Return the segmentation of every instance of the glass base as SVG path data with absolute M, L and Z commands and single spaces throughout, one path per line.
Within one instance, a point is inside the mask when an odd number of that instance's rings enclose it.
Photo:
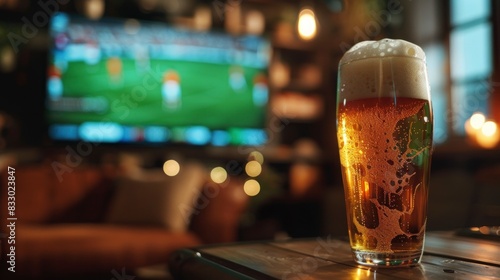
M 380 253 L 369 251 L 353 250 L 353 254 L 356 262 L 362 265 L 374 267 L 398 267 L 413 266 L 419 264 L 422 256 L 422 251 L 401 252 L 387 253 Z

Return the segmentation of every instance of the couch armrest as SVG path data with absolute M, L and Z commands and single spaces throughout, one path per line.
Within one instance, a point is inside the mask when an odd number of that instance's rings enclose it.
M 102 217 L 113 190 L 111 181 L 104 176 L 103 172 L 97 168 L 82 165 L 65 174 L 60 181 L 50 163 L 45 163 L 16 166 L 16 214 L 23 223 L 38 224 L 60 222 L 98 222 Z M 0 182 L 2 194 L 7 194 L 7 179 Z M 2 206 L 6 201 L 6 196 L 2 198 Z M 6 215 L 2 211 L 2 218 Z M 1 210 L 7 210 L 5 206 Z
M 248 202 L 248 197 L 243 190 L 243 181 L 235 176 L 227 179 L 224 183 L 220 184 L 209 182 L 205 185 L 194 208 L 191 224 L 190 226 L 193 231 L 197 233 L 201 240 L 206 243 L 216 243 L 233 242 L 237 240 L 238 230 L 240 222 L 240 218 L 246 209 Z

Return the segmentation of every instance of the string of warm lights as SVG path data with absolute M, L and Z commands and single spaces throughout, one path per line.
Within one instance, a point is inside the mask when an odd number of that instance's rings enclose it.
M 259 194 L 261 189 L 260 183 L 256 179 L 262 172 L 262 165 L 264 161 L 264 157 L 261 153 L 257 151 L 253 151 L 248 155 L 247 162 L 245 166 L 245 173 L 249 178 L 244 182 L 243 188 L 244 192 L 249 196 L 255 196 Z M 228 178 L 228 173 L 225 167 L 217 166 L 212 168 L 210 172 L 210 179 L 215 183 L 219 184 L 223 184 Z M 169 159 L 163 163 L 163 171 L 166 175 L 171 177 L 175 176 L 179 174 L 181 168 L 181 164 L 177 161 L 173 159 Z
M 260 175 L 262 171 L 262 165 L 264 162 L 264 157 L 261 152 L 254 151 L 249 154 L 247 163 L 245 166 L 245 171 L 248 177 L 252 177 L 245 181 L 244 186 L 244 192 L 249 196 L 255 196 L 259 194 L 261 189 L 260 183 L 255 179 Z

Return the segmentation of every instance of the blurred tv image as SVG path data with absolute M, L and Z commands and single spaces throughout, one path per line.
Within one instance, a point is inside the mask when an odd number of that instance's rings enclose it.
M 267 75 L 271 46 L 265 37 L 249 36 L 234 36 L 221 32 L 212 31 L 203 33 L 171 26 L 165 23 L 140 21 L 133 19 L 106 19 L 95 21 L 69 14 L 60 13 L 53 16 L 50 27 L 51 42 L 47 74 L 47 95 L 46 102 L 49 136 L 56 141 L 83 141 L 117 143 L 182 143 L 196 145 L 228 146 L 233 145 L 263 145 L 266 141 L 266 116 L 269 94 Z

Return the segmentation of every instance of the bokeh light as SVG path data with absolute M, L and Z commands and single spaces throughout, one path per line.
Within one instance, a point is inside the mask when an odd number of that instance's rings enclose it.
M 498 125 L 493 121 L 486 121 L 478 132 L 476 136 L 477 145 L 478 144 L 482 147 L 487 149 L 491 149 L 496 147 L 499 144 L 500 140 L 500 132 L 498 129 Z
M 105 8 L 105 2 L 102 0 L 84 0 L 83 3 L 83 13 L 89 18 L 95 20 L 99 19 L 103 16 Z
M 314 38 L 317 32 L 317 25 L 316 18 L 314 12 L 310 9 L 306 8 L 301 10 L 299 14 L 298 23 L 298 29 L 299 35 L 302 39 L 307 40 Z
M 477 130 L 481 128 L 485 122 L 486 118 L 485 117 L 482 113 L 474 113 L 470 118 L 470 124 L 472 128 Z
M 488 121 L 484 123 L 481 128 L 481 131 L 484 136 L 490 137 L 494 135 L 497 131 L 497 125 L 495 122 L 491 121 Z
M 212 169 L 210 173 L 210 177 L 213 182 L 220 184 L 226 181 L 227 177 L 227 172 L 224 168 L 220 167 L 216 167 Z
M 249 154 L 248 159 L 250 161 L 257 161 L 261 166 L 264 162 L 264 158 L 263 154 L 258 151 L 253 151 Z
M 169 176 L 176 176 L 180 171 L 180 165 L 177 161 L 172 159 L 173 160 L 168 160 L 164 163 L 163 168 L 164 173 Z
M 195 29 L 201 31 L 205 31 L 210 29 L 212 25 L 212 13 L 210 8 L 206 6 L 201 6 L 197 7 L 194 13 L 194 25 Z
M 251 179 L 249 180 L 247 180 L 244 184 L 244 192 L 249 196 L 255 196 L 259 194 L 260 190 L 260 185 L 257 180 Z
M 256 10 L 251 10 L 247 12 L 245 20 L 246 20 L 246 25 L 247 33 L 257 35 L 259 35 L 263 33 L 265 28 L 265 18 L 263 14 L 260 11 Z
M 16 65 L 16 57 L 14 52 L 12 48 L 6 46 L 1 49 L 0 50 L 0 71 L 6 72 L 10 72 L 14 70 Z
M 250 161 L 246 164 L 245 169 L 245 170 L 248 176 L 252 177 L 256 177 L 260 175 L 262 171 L 262 167 L 260 163 L 256 161 Z

